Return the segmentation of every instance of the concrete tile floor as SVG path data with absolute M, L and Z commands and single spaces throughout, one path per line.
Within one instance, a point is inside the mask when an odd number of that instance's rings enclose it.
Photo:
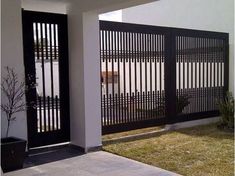
M 79 156 L 85 154 L 80 151 L 76 149 L 74 149 L 68 146 L 63 146 L 56 149 L 50 149 L 42 151 L 37 151 L 34 153 L 30 153 L 28 157 L 27 156 L 24 162 L 24 166 L 22 167 L 26 168 L 34 166 L 38 166 L 39 165 L 53 162 L 66 159 L 73 157 Z
M 4 176 L 175 176 L 179 175 L 159 168 L 148 165 L 116 155 L 102 151 L 90 153 L 70 158 L 36 166 L 4 174 Z

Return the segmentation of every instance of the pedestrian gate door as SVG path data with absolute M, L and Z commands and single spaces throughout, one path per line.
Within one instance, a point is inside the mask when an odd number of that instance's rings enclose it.
M 67 15 L 45 13 L 28 11 L 23 11 L 23 30 L 24 52 L 25 72 L 27 89 L 26 98 L 28 107 L 27 110 L 28 134 L 28 144 L 30 148 L 69 141 L 70 137 L 69 128 L 69 93 L 68 84 L 69 86 L 68 77 L 68 52 L 67 21 Z

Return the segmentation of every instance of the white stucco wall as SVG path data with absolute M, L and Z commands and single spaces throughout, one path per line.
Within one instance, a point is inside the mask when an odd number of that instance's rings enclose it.
M 47 1 L 30 0 L 21 0 L 22 2 L 22 7 L 24 10 L 37 11 L 42 12 L 57 13 L 66 14 L 67 8 L 67 3 L 65 2 L 56 2 L 58 3 Z
M 94 0 L 89 0 L 85 1 L 81 0 L 11 0 L 2 0 L 1 3 L 1 43 L 2 41 L 1 50 L 1 68 L 8 66 L 14 67 L 22 80 L 24 80 L 23 46 L 22 35 L 22 20 L 21 11 L 23 7 L 26 10 L 57 13 L 68 13 L 69 43 L 70 76 L 71 120 L 71 130 L 72 142 L 77 145 L 85 148 L 85 149 L 101 145 L 100 92 L 99 38 L 98 14 L 132 6 L 152 1 L 154 0 L 102 0 L 98 1 Z M 18 116 L 17 120 L 13 123 L 10 135 L 27 139 L 27 129 L 26 112 L 22 112 L 17 115 Z M 6 120 L 4 120 L 4 114 L 1 112 L 1 127 L 2 135 L 5 135 Z M 66 9 L 70 3 L 72 9 Z M 3 98 L 0 100 L 4 102 Z
M 1 76 L 4 76 L 4 67 L 8 66 L 14 68 L 20 80 L 24 81 L 24 75 L 23 52 L 22 35 L 21 14 L 21 2 L 18 0 L 1 0 Z M 9 136 L 14 136 L 22 138 L 27 140 L 27 132 L 26 113 L 22 112 L 15 115 L 16 119 L 12 124 L 9 132 Z M 5 137 L 7 123 L 5 115 L 1 110 L 1 137 Z M 5 100 L 3 96 L 0 97 L 3 104 Z
M 122 10 L 122 20 L 123 22 L 144 24 L 162 26 L 174 27 L 194 29 L 205 30 L 212 31 L 225 32 L 229 33 L 230 52 L 229 56 L 230 56 L 229 64 L 230 68 L 229 81 L 229 87 L 230 91 L 234 91 L 234 0 L 226 0 L 224 1 L 218 0 L 161 0 L 151 3 L 147 4 L 125 9 Z

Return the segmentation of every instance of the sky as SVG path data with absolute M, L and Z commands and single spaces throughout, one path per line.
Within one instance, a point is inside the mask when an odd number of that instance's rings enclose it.
M 99 15 L 99 20 L 112 21 L 122 22 L 122 11 L 120 10 L 116 10 L 118 11 L 115 11 Z

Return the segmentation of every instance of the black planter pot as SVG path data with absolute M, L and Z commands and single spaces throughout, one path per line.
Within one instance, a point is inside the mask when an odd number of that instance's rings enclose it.
M 1 165 L 3 172 L 7 172 L 19 169 L 21 169 L 23 166 L 25 156 L 26 142 L 27 141 L 17 138 L 13 137 L 10 137 L 6 138 L 2 138 L 1 141 Z

